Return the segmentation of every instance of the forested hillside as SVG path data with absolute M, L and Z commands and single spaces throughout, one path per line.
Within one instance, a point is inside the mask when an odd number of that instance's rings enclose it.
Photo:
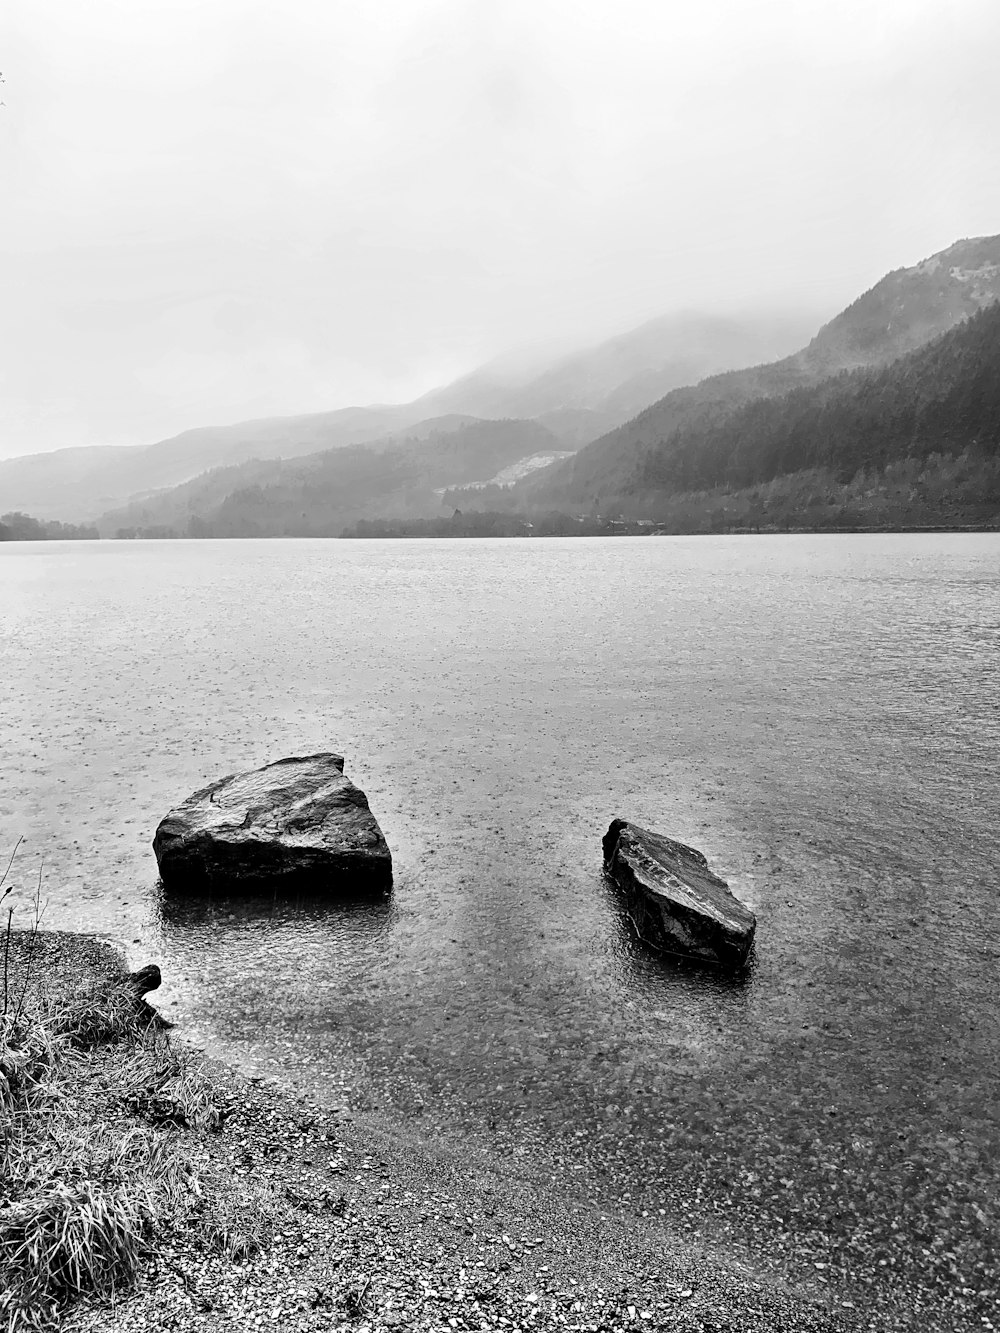
M 364 518 L 437 516 L 441 513 L 441 493 L 448 487 L 488 480 L 502 469 L 533 454 L 551 452 L 558 443 L 552 433 L 535 421 L 475 421 L 448 432 L 433 432 L 429 437 L 345 447 L 294 460 L 248 463 L 237 469 L 225 469 L 107 515 L 100 522 L 106 535 L 139 536 L 337 536 L 347 526 Z
M 844 483 L 864 468 L 880 470 L 892 461 L 971 449 L 994 455 L 1000 440 L 1000 305 L 994 305 L 927 346 L 878 371 L 843 372 L 811 388 L 795 390 L 783 396 L 748 403 L 720 423 L 693 422 L 644 451 L 622 489 L 621 496 L 644 495 L 651 490 L 674 492 L 717 487 L 740 488 L 811 468 L 826 468 Z
M 418 419 L 399 408 L 350 409 L 334 412 L 246 422 L 220 427 L 200 427 L 150 445 L 59 449 L 55 451 L 0 460 L 0 503 L 48 518 L 86 520 L 133 497 L 182 484 L 206 471 L 236 465 L 247 460 L 304 456 L 322 449 L 379 438 Z
M 334 535 L 363 520 L 447 519 L 452 507 L 522 514 L 526 523 L 543 515 L 649 517 L 671 523 L 717 524 L 718 495 L 742 493 L 805 470 L 819 478 L 831 514 L 854 503 L 833 494 L 862 469 L 877 473 L 891 461 L 971 450 L 976 458 L 989 456 L 992 368 L 998 358 L 990 320 L 973 319 L 965 332 L 922 356 L 921 349 L 1000 300 L 1000 236 L 961 241 L 915 266 L 891 272 L 824 326 L 806 347 L 782 360 L 716 375 L 670 392 L 626 423 L 558 462 L 548 460 L 587 440 L 596 423 L 701 365 L 722 364 L 744 349 L 788 336 L 789 330 L 686 315 L 657 321 L 540 370 L 495 363 L 407 406 L 358 409 L 194 431 L 149 447 L 70 451 L 0 463 L 0 487 L 9 510 L 88 519 L 98 496 L 133 493 L 126 503 L 105 502 L 99 526 L 103 535 L 150 536 Z M 525 412 L 485 421 L 467 412 L 521 402 Z M 678 496 L 713 496 L 690 511 Z M 508 487 L 500 473 L 514 464 L 522 475 Z M 973 487 L 976 462 L 954 484 Z M 755 500 L 735 506 L 752 524 Z M 199 460 L 227 464 L 201 471 Z M 980 480 L 991 495 L 988 468 Z
M 716 418 L 702 415 L 675 429 L 667 438 L 636 451 L 630 471 L 618 477 L 616 491 L 607 491 L 590 513 L 649 519 L 665 531 L 720 531 L 761 527 L 992 526 L 1000 525 L 1000 304 L 994 304 L 923 348 L 877 370 L 842 372 L 813 386 L 750 402 Z M 479 493 L 481 506 L 529 515 L 544 512 L 539 506 L 526 510 L 519 488 L 489 488 Z M 461 507 L 472 497 L 455 490 L 446 499 Z
M 631 494 L 650 454 L 657 453 L 677 432 L 691 428 L 710 435 L 734 411 L 756 399 L 774 397 L 818 384 L 843 370 L 886 365 L 924 344 L 1000 298 L 1000 240 L 1000 236 L 961 241 L 918 265 L 892 272 L 828 323 L 804 350 L 774 363 L 711 377 L 694 386 L 673 391 L 629 422 L 583 448 L 576 456 L 518 484 L 515 504 L 520 508 L 606 506 L 619 496 Z
M 481 485 L 510 463 L 551 450 L 555 438 L 535 421 L 479 422 L 423 440 L 345 448 L 290 462 L 256 463 L 214 474 L 126 512 L 132 521 L 117 523 L 123 535 L 262 536 L 338 535 L 351 526 L 355 532 L 437 532 L 441 521 L 459 507 L 471 532 L 483 526 L 474 514 L 492 510 L 492 530 L 508 530 L 496 514 L 517 516 L 511 531 L 539 532 L 538 518 L 545 515 L 547 531 L 562 531 L 566 512 L 600 523 L 612 518 L 644 519 L 667 531 L 716 531 L 737 528 L 991 525 L 1000 511 L 1000 304 L 995 303 L 925 346 L 877 369 L 842 371 L 811 385 L 709 412 L 703 406 L 665 437 L 634 449 L 630 466 L 589 508 L 523 504 L 523 486 Z

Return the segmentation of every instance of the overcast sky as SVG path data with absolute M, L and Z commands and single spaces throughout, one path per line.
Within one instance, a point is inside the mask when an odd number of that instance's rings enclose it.
M 0 111 L 0 239 L 5 269 L 0 317 L 0 457 L 83 443 L 146 443 L 190 426 L 367 402 L 405 400 L 512 346 L 549 338 L 584 343 L 678 308 L 735 313 L 794 308 L 829 316 L 890 269 L 914 262 L 964 236 L 1000 232 L 998 0 L 85 0 L 6 0 L 0 49 L 4 106 Z

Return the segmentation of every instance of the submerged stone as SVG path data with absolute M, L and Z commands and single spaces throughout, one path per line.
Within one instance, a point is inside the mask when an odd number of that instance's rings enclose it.
M 744 966 L 753 941 L 757 921 L 753 913 L 731 893 L 726 882 L 712 873 L 702 852 L 621 819 L 614 819 L 603 841 L 606 870 L 626 894 L 636 929 L 640 937 L 662 949 L 735 969 Z
M 228 776 L 197 792 L 168 813 L 156 830 L 153 846 L 162 880 L 167 887 L 248 887 L 296 883 L 344 890 L 389 887 L 392 875 L 390 852 L 364 793 L 343 775 L 344 757 L 327 753 L 284 759 L 255 770 Z

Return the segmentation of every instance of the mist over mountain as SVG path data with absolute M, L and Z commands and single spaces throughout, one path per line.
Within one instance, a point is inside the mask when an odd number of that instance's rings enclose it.
M 802 349 L 772 362 L 731 370 L 671 390 L 630 419 L 587 444 L 598 422 L 625 415 L 635 402 L 679 378 L 696 376 L 702 368 L 784 343 L 796 333 L 793 320 L 745 322 L 687 314 L 655 320 L 586 351 L 563 355 L 547 365 L 503 359 L 409 404 L 354 409 L 196 430 L 146 448 L 69 451 L 0 463 L 1 507 L 80 521 L 101 513 L 101 532 L 235 535 L 328 534 L 367 518 L 439 518 L 446 503 L 529 511 L 649 513 L 653 495 L 661 506 L 672 491 L 754 484 L 780 475 L 739 472 L 733 459 L 766 454 L 759 432 L 749 406 L 823 386 L 836 398 L 843 373 L 887 366 L 933 340 L 1000 298 L 1000 236 L 958 242 L 919 264 L 890 273 L 820 329 Z M 783 454 L 785 472 L 841 462 L 816 462 L 815 452 L 789 444 Z M 809 430 L 824 431 L 811 399 L 803 402 Z M 862 429 L 858 448 L 878 449 Z
M 881 367 L 843 371 L 784 394 L 750 400 L 719 421 L 705 415 L 688 420 L 657 448 L 646 450 L 617 492 L 576 520 L 579 531 L 643 531 L 642 525 L 666 532 L 948 526 L 1000 529 L 1000 303 L 993 302 L 929 343 Z M 480 490 L 475 499 L 493 527 L 547 532 L 567 530 L 558 513 L 540 507 L 525 511 L 517 488 Z M 471 503 L 473 492 L 455 490 L 444 497 L 451 506 Z M 463 524 L 470 527 L 476 516 L 463 512 Z
M 587 517 L 592 525 L 601 510 L 665 525 L 671 532 L 799 524 L 816 527 L 872 523 L 991 523 L 1000 520 L 1000 306 L 994 301 L 917 349 L 875 366 L 840 370 L 782 393 L 757 396 L 719 416 L 707 411 L 692 415 L 665 440 L 637 455 L 633 468 Z M 330 450 L 299 460 L 249 463 L 214 473 L 105 518 L 103 526 L 134 535 L 254 536 L 335 535 L 349 528 L 357 535 L 565 532 L 567 525 L 545 506 L 519 507 L 532 479 L 509 485 L 552 452 L 557 439 L 537 421 L 475 422 L 425 437 Z M 860 326 L 841 320 L 836 330 L 841 348 Z M 824 329 L 806 352 L 825 356 L 830 345 Z M 865 336 L 878 357 L 885 342 Z
M 295 458 L 330 448 L 406 436 L 418 437 L 475 419 L 536 418 L 557 437 L 559 449 L 575 449 L 613 427 L 676 384 L 689 383 L 723 367 L 737 366 L 792 345 L 802 335 L 802 318 L 777 318 L 741 321 L 688 314 L 658 319 L 582 352 L 504 357 L 457 381 L 407 404 L 344 408 L 329 412 L 197 428 L 148 446 L 69 449 L 0 461 L 0 504 L 49 518 L 89 519 L 128 500 L 185 483 L 210 470 L 262 459 Z
M 639 413 L 633 419 L 583 448 L 574 456 L 518 483 L 514 503 L 527 506 L 576 507 L 616 502 L 638 491 L 651 459 L 669 451 L 675 433 L 692 427 L 704 432 L 720 425 L 735 410 L 751 400 L 779 395 L 816 384 L 839 371 L 883 365 L 920 346 L 1000 298 L 1000 236 L 960 241 L 922 263 L 892 272 L 826 324 L 803 349 L 776 362 L 713 376 L 694 386 L 677 389 Z
M 512 367 L 506 358 L 493 362 L 418 401 L 437 412 L 460 411 L 483 417 L 520 416 L 553 420 L 561 413 L 586 412 L 593 421 L 621 422 L 674 387 L 693 383 L 713 373 L 780 356 L 796 348 L 814 325 L 805 315 L 744 320 L 686 312 L 654 319 L 591 348 L 569 354 L 539 370 Z

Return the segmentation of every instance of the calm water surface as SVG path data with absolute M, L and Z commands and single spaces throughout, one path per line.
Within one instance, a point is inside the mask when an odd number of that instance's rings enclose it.
M 827 1280 L 862 1309 L 911 1308 L 915 1327 L 960 1327 L 995 1309 L 1000 945 L 997 898 L 1000 881 L 1000 539 L 992 534 L 467 542 L 294 542 L 42 544 L 0 546 L 0 838 L 27 838 L 19 861 L 25 886 L 44 856 L 49 925 L 102 931 L 125 943 L 136 962 L 162 962 L 165 1008 L 216 1050 L 295 1080 L 331 1102 L 380 1112 L 436 1134 L 477 1135 L 511 1156 L 512 1169 L 568 1179 L 609 1206 L 646 1210 L 710 1244 L 718 1239 L 800 1279 Z M 325 748 L 345 753 L 348 773 L 365 789 L 393 852 L 397 882 L 384 904 L 163 899 L 149 842 L 159 818 L 182 796 L 226 772 Z M 601 873 L 600 837 L 617 814 L 697 845 L 760 918 L 754 966 L 746 981 L 731 983 L 658 959 L 637 943 Z

